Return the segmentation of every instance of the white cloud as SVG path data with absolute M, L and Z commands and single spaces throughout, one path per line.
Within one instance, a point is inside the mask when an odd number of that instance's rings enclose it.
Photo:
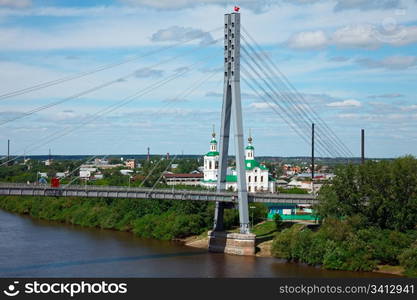
M 301 32 L 294 35 L 289 39 L 288 44 L 291 48 L 304 49 L 316 49 L 321 48 L 327 45 L 328 41 L 326 34 L 323 31 L 319 30 L 317 31 L 305 32 Z
M 184 9 L 199 6 L 215 5 L 223 7 L 227 6 L 232 7 L 235 3 L 231 1 L 228 2 L 223 0 L 157 0 L 159 1 L 151 0 L 118 0 L 121 2 L 129 5 L 138 6 L 143 6 L 147 7 L 161 10 Z M 245 8 L 249 9 L 255 12 L 262 12 L 268 7 L 279 4 L 281 0 L 270 0 L 266 1 L 252 0 L 240 0 L 238 4 Z M 299 3 L 306 2 L 309 0 L 298 0 Z M 312 0 L 308 2 L 313 2 Z
M 119 0 L 120 2 L 125 3 L 130 5 L 141 6 L 145 6 L 154 8 L 159 9 L 179 9 L 186 8 L 198 5 L 217 4 L 224 5 L 224 1 L 220 0 L 163 0 L 157 0 L 159 1 L 151 0 Z
M 368 68 L 382 68 L 390 70 L 401 70 L 409 68 L 417 65 L 417 57 L 413 56 L 407 56 L 398 55 L 394 56 L 390 56 L 380 60 L 368 59 L 369 58 L 363 59 L 357 59 L 356 62 L 361 65 Z
M 170 28 L 164 29 L 159 30 L 151 36 L 151 41 L 156 42 L 163 42 L 170 41 L 181 42 L 186 41 L 192 39 L 196 39 L 201 40 L 201 44 L 211 44 L 214 40 L 210 33 L 202 31 L 202 30 L 189 27 L 171 26 Z
M 387 9 L 391 9 L 399 7 L 401 1 L 397 0 L 337 0 L 337 5 L 336 3 L 335 9 L 336 11 L 341 10 L 351 9 L 370 10 L 376 9 L 377 10 Z
M 396 46 L 402 46 L 412 44 L 417 42 L 417 26 L 401 26 L 394 23 L 393 28 L 387 27 L 390 25 L 378 26 L 368 23 L 360 23 L 358 24 L 351 24 L 337 29 L 330 33 L 326 34 L 323 30 L 309 31 L 304 31 L 294 34 L 288 39 L 287 44 L 289 47 L 303 49 L 316 49 L 328 46 L 335 46 L 343 48 L 355 48 L 376 49 L 386 44 Z
M 213 4 L 221 6 L 230 5 L 230 6 L 236 3 L 246 8 L 248 8 L 254 11 L 261 11 L 269 7 L 282 4 L 282 2 L 286 2 L 292 5 L 309 5 L 322 1 L 320 0 L 269 0 L 265 1 L 253 0 L 241 0 L 237 2 L 230 1 L 230 3 L 223 0 L 157 0 L 159 1 L 151 0 L 119 0 L 120 2 L 131 5 L 138 6 L 145 6 L 157 9 L 180 9 L 204 5 L 208 5 Z M 330 3 L 335 11 L 352 9 L 367 10 L 384 10 L 399 7 L 400 1 L 398 0 L 336 0 L 336 4 Z
M 0 28 L 0 43 L 2 46 L 2 50 L 44 50 L 67 49 L 120 47 L 137 46 L 142 46 L 150 44 L 148 37 L 150 28 L 146 28 L 131 20 L 109 20 L 106 22 L 102 21 L 88 21 L 75 24 L 70 24 L 59 27 L 52 27 L 41 30 L 33 28 Z
M 402 112 L 403 111 L 413 111 L 417 110 L 417 105 L 414 104 L 412 105 L 401 107 Z
M 135 77 L 140 78 L 158 78 L 163 76 L 164 75 L 164 71 L 163 70 L 147 68 L 142 68 L 136 71 L 135 72 Z
M 332 36 L 332 43 L 338 46 L 347 47 L 372 48 L 376 47 L 380 42 L 375 38 L 374 33 L 374 27 L 369 24 L 356 24 L 358 25 L 347 26 L 339 29 L 334 32 Z
M 404 97 L 404 95 L 399 93 L 387 93 L 389 94 L 373 95 L 368 96 L 368 98 L 373 98 L 371 99 L 380 98 L 386 98 L 390 99 L 395 98 L 399 98 Z
M 341 101 L 328 103 L 327 106 L 332 107 L 361 107 L 362 105 L 360 101 L 353 99 L 349 99 L 347 100 Z
M 397 127 L 399 125 L 403 127 L 411 123 L 406 123 L 412 120 L 417 120 L 417 114 L 412 114 L 404 112 L 393 113 L 381 112 L 379 113 L 350 113 L 338 114 L 336 118 L 342 119 L 359 121 L 364 122 L 374 122 L 373 126 L 374 125 L 378 125 L 379 128 L 385 127 L 385 130 L 388 131 L 393 129 L 397 131 L 401 129 Z M 404 133 L 411 133 L 413 126 L 410 126 L 410 128 L 405 130 Z M 393 125 L 398 125 L 394 127 Z
M 32 1 L 30 0 L 0 0 L 0 7 L 5 6 L 3 7 L 20 8 L 24 8 L 28 7 L 32 5 Z
M 270 110 L 274 108 L 278 108 L 278 106 L 277 105 L 273 103 L 259 102 L 254 102 L 250 104 L 249 107 L 258 110 Z
M 362 115 L 357 113 L 347 113 L 345 114 L 338 114 L 337 117 L 343 119 L 361 119 Z

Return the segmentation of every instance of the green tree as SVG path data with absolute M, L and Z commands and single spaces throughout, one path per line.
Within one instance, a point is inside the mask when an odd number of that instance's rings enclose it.
M 283 221 L 281 216 L 277 213 L 276 213 L 273 218 L 273 220 L 275 224 L 277 230 L 280 231 L 282 229 L 283 225 Z
M 399 255 L 399 259 L 401 264 L 405 269 L 405 274 L 412 277 L 417 277 L 417 242 L 415 242 L 410 248 L 406 249 Z
M 323 218 L 331 217 L 342 218 L 356 215 L 361 216 L 369 225 L 378 227 L 384 229 L 390 229 L 402 231 L 409 229 L 413 229 L 417 223 L 417 159 L 411 156 L 407 156 L 390 161 L 385 160 L 378 162 L 369 161 L 364 165 L 350 165 L 337 167 L 336 176 L 331 183 L 321 189 L 319 195 L 320 203 L 316 208 L 318 214 Z

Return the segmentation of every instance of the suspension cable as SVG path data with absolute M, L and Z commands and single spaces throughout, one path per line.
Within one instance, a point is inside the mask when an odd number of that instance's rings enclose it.
M 41 111 L 78 98 L 99 90 L 110 86 L 134 75 L 137 72 L 132 72 L 124 76 L 99 85 L 85 91 L 81 92 L 60 100 L 44 105 L 33 109 L 22 114 L 6 120 L 2 122 L 0 122 L 0 126 L 23 118 L 29 116 L 33 114 Z M 189 53 L 195 51 L 195 49 L 192 49 L 185 52 L 170 58 L 157 63 L 146 68 L 154 68 L 161 65 L 165 64 L 168 62 L 174 61 L 179 58 L 184 56 Z M 210 45 L 215 44 L 221 40 L 219 39 L 213 41 Z M 209 44 L 205 44 L 200 46 L 199 48 L 204 48 Z
M 52 86 L 62 83 L 82 78 L 86 76 L 94 74 L 98 72 L 106 70 L 129 63 L 130 62 L 153 55 L 164 51 L 169 49 L 174 48 L 200 38 L 208 33 L 214 32 L 222 29 L 222 27 L 218 27 L 213 29 L 196 35 L 191 38 L 185 40 L 171 45 L 166 46 L 156 50 L 150 51 L 144 54 L 135 56 L 128 59 L 122 60 L 122 61 L 104 65 L 95 68 L 91 70 L 82 72 L 72 75 L 58 79 L 37 84 L 29 87 L 14 91 L 6 93 L 0 95 L 0 101 L 13 97 L 21 95 Z
M 252 71 L 257 75 L 257 77 L 261 79 L 277 98 L 279 98 L 279 96 L 271 85 L 264 79 L 262 77 L 256 70 L 252 64 L 243 57 L 243 59 L 247 64 Z M 324 145 L 324 144 L 319 138 L 318 143 L 319 143 L 324 147 L 331 156 L 334 156 L 334 153 Z M 285 111 L 287 110 L 281 105 L 282 104 L 272 97 L 271 96 L 271 100 L 282 109 Z M 290 106 L 288 107 L 291 111 L 289 115 L 292 117 L 296 117 L 293 115 L 297 115 L 297 112 Z M 305 130 L 310 127 L 307 124 L 304 130 Z M 294 122 L 296 125 L 297 123 L 296 118 Z M 302 121 L 302 119 L 299 120 Z
M 272 59 L 264 54 L 266 60 L 270 63 L 265 65 L 274 67 L 279 76 L 273 72 L 278 79 L 281 77 L 283 78 L 283 86 L 293 93 L 303 105 L 301 106 L 306 108 L 306 110 L 313 114 L 318 121 L 317 123 L 321 124 L 324 130 L 325 130 L 332 141 L 336 146 L 340 150 L 348 157 L 353 157 L 354 155 L 350 150 L 340 139 L 328 125 L 317 113 L 307 102 L 301 93 L 295 88 L 284 74 L 280 70 Z M 244 27 L 242 27 L 244 34 L 249 37 L 249 38 L 259 51 L 262 52 L 261 47 Z M 242 37 L 255 54 L 259 54 L 253 48 L 246 40 L 244 36 Z M 323 129 L 319 127 L 319 131 Z M 256 56 L 259 57 L 259 55 Z

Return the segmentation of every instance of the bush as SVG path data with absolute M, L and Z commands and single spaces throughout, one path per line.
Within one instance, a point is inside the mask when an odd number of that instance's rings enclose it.
M 309 250 L 305 254 L 305 256 L 302 260 L 302 261 L 311 265 L 318 265 L 323 264 L 324 254 L 325 254 L 325 250 L 327 247 L 327 243 L 328 239 L 327 239 L 319 232 L 315 232 L 313 238 L 312 238 Z
M 265 221 L 266 217 L 268 213 L 268 209 L 266 205 L 262 203 L 250 203 L 250 207 L 255 207 L 249 209 L 249 212 L 251 215 L 252 218 L 252 211 L 253 213 L 253 223 L 256 224 L 260 222 Z
M 170 240 L 176 238 L 182 238 L 191 235 L 200 234 L 204 229 L 203 223 L 201 217 L 197 215 L 178 215 L 171 212 L 160 215 L 154 215 L 150 214 L 138 219 L 133 222 L 133 232 L 140 237 L 148 238 L 152 238 L 164 240 Z
M 292 242 L 291 243 L 291 256 L 294 260 L 303 262 L 307 262 L 307 257 L 312 248 L 313 234 L 310 229 L 305 229 L 296 233 Z
M 289 260 L 293 258 L 292 243 L 292 242 L 297 234 L 304 226 L 302 225 L 298 224 L 294 225 L 290 228 L 285 229 L 277 234 L 273 242 L 271 250 L 272 255 L 278 258 L 282 258 L 287 259 Z
M 398 257 L 405 248 L 409 248 L 413 241 L 412 236 L 408 234 L 390 230 L 382 230 L 374 227 L 367 229 L 362 229 L 357 232 L 357 236 L 368 245 L 372 259 L 376 260 L 380 264 L 386 264 L 395 265 L 399 264 Z
M 346 270 L 353 271 L 370 271 L 374 269 L 376 265 L 376 261 L 372 255 L 369 245 L 357 235 L 354 232 L 353 228 L 347 221 L 327 220 L 317 232 L 313 232 L 302 225 L 295 225 L 278 233 L 273 242 L 271 253 L 276 257 L 303 262 L 314 265 L 319 264 L 328 269 Z
M 417 242 L 416 242 L 409 248 L 404 250 L 398 257 L 401 265 L 405 268 L 405 275 L 412 277 L 417 277 Z
M 283 223 L 282 218 L 279 214 L 275 214 L 273 218 L 273 220 L 275 224 L 276 229 L 279 231 L 283 228 Z
M 346 241 L 340 242 L 329 240 L 326 245 L 325 252 L 323 259 L 323 266 L 328 269 L 332 269 L 352 271 L 372 271 L 376 266 L 376 262 L 372 258 L 367 248 L 367 245 L 356 236 L 352 234 Z

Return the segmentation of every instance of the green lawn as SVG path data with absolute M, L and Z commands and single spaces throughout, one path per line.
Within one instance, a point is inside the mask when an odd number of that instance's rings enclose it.
M 257 238 L 261 238 L 262 240 L 273 239 L 277 231 L 274 221 L 265 221 L 267 222 L 260 223 L 256 225 L 252 228 L 252 233 L 256 234 Z

